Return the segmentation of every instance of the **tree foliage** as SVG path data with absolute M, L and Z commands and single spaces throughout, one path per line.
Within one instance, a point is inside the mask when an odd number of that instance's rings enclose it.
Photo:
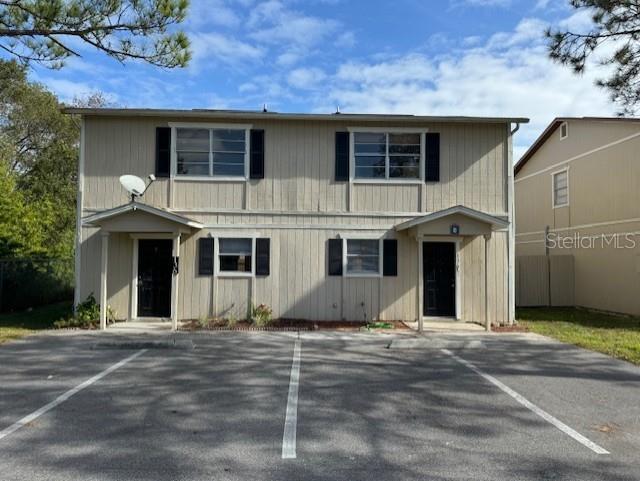
M 577 74 L 585 71 L 589 57 L 597 50 L 605 51 L 608 45 L 612 53 L 607 52 L 603 63 L 612 67 L 613 71 L 609 77 L 598 81 L 598 85 L 608 90 L 613 101 L 621 106 L 620 115 L 634 114 L 640 104 L 640 0 L 570 0 L 570 4 L 577 10 L 591 10 L 593 25 L 588 32 L 575 32 L 564 29 L 550 29 L 546 32 L 549 39 L 549 54 L 552 59 L 563 65 L 570 66 Z
M 184 33 L 171 28 L 185 19 L 189 0 L 0 0 L 0 48 L 26 63 L 35 62 L 54 68 L 62 67 L 66 58 L 80 56 L 78 44 L 87 44 L 120 61 L 139 59 L 157 66 L 172 68 L 185 66 L 190 58 L 188 39 Z
M 73 250 L 79 131 L 77 120 L 62 113 L 56 97 L 42 86 L 27 80 L 25 68 L 14 61 L 0 61 L 0 257 L 51 256 L 70 256 Z

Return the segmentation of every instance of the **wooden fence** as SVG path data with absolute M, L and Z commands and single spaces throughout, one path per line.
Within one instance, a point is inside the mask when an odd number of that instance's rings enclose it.
M 559 306 L 571 306 L 575 305 L 574 292 L 574 258 L 570 255 L 559 255 L 557 256 L 522 256 L 516 258 L 516 305 L 520 307 Z

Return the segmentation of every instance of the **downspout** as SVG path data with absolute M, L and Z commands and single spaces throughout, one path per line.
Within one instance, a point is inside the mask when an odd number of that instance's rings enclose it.
M 508 142 L 507 169 L 507 206 L 509 226 L 508 231 L 508 288 L 509 292 L 508 299 L 509 307 L 508 318 L 508 322 L 511 326 L 515 320 L 515 228 L 514 223 L 515 213 L 514 190 L 513 139 L 514 134 L 520 129 L 520 123 L 516 123 L 516 127 L 512 130 L 510 130 Z

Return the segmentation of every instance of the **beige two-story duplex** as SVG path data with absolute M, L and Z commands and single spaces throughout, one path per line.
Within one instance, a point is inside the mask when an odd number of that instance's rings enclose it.
M 265 304 L 271 307 L 275 318 L 318 320 L 422 320 L 433 317 L 482 323 L 509 324 L 514 318 L 512 135 L 526 119 L 335 114 L 290 114 L 242 111 L 121 109 L 67 109 L 82 118 L 79 172 L 76 272 L 76 303 L 94 292 L 101 305 L 101 321 L 104 328 L 107 304 L 123 319 L 171 319 L 175 328 L 180 320 L 208 317 L 246 318 L 251 305 Z M 122 174 L 157 177 L 143 196 L 132 201 L 118 181 Z

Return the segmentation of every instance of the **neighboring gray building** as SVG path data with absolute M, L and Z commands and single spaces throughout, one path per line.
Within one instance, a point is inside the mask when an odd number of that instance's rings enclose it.
M 77 277 L 76 303 L 93 292 L 100 299 L 103 321 L 107 304 L 125 319 L 172 319 L 176 327 L 179 320 L 208 317 L 246 317 L 251 304 L 269 304 L 275 317 L 316 320 L 419 320 L 432 317 L 483 323 L 509 324 L 514 318 L 512 210 L 513 199 L 512 132 L 527 119 L 334 114 L 324 115 L 205 110 L 72 109 L 66 112 L 82 115 L 81 155 L 79 171 Z M 123 174 L 158 177 L 142 198 L 132 203 L 117 179 Z

